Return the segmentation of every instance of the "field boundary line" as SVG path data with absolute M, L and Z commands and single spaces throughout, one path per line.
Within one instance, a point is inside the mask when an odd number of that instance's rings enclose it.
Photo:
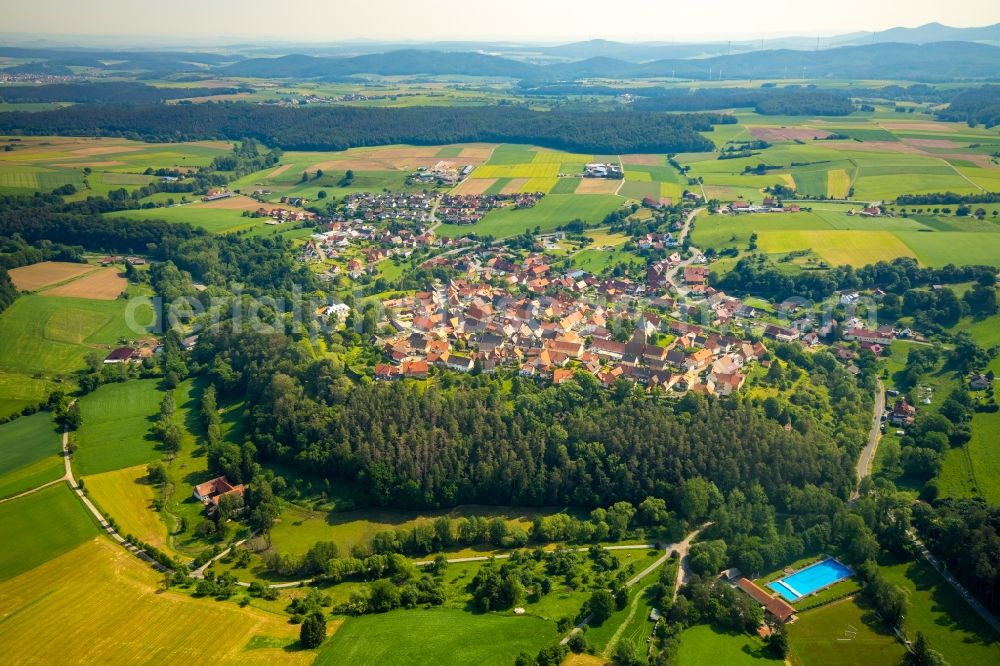
M 62 281 L 46 285 L 32 293 L 45 294 L 43 293 L 52 289 L 67 285 L 91 275 L 103 269 L 105 267 L 95 266 L 90 270 Z
M 981 192 L 986 192 L 987 190 L 973 181 L 960 171 L 952 164 L 948 160 L 941 159 L 958 175 L 980 191 Z
M 0 503 L 3 503 L 21 498 L 35 493 L 44 489 L 55 485 L 67 479 L 65 476 L 59 478 L 12 496 L 0 499 Z

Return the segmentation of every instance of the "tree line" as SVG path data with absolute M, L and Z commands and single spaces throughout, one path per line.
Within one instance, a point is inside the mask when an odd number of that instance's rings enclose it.
M 18 290 L 14 285 L 6 268 L 0 265 L 0 313 L 6 310 L 14 301 L 18 295 Z
M 120 81 L 112 82 L 57 83 L 44 85 L 3 86 L 0 90 L 0 101 L 11 103 L 45 103 L 56 102 L 134 104 L 151 104 L 176 99 L 234 94 L 250 90 L 249 88 L 233 87 L 157 87 L 135 82 Z
M 994 203 L 1000 203 L 1000 193 L 992 192 L 973 194 L 958 194 L 951 192 L 915 194 L 902 194 L 897 197 L 896 204 L 900 206 L 913 205 L 971 204 Z
M 242 140 L 245 136 L 287 150 L 342 150 L 354 147 L 406 143 L 426 145 L 482 141 L 538 144 L 546 147 L 593 153 L 665 152 L 710 151 L 714 145 L 697 132 L 711 130 L 712 124 L 723 121 L 719 114 L 595 113 L 564 111 L 536 112 L 525 108 L 489 107 L 451 108 L 429 107 L 391 108 L 321 107 L 303 109 L 228 102 L 188 105 L 78 105 L 38 113 L 12 112 L 0 115 L 0 130 L 7 134 L 114 136 L 160 142 L 211 139 Z
M 988 280 L 988 284 L 994 284 L 996 269 L 986 266 L 961 266 L 948 265 L 940 268 L 922 268 L 911 258 L 898 258 L 888 262 L 882 261 L 856 269 L 850 266 L 841 266 L 821 271 L 805 271 L 800 274 L 790 275 L 782 272 L 762 255 L 742 258 L 730 272 L 721 277 L 713 272 L 711 280 L 716 287 L 732 293 L 748 294 L 779 301 L 795 296 L 820 301 L 839 291 L 875 287 L 900 296 L 911 288 L 928 286 L 932 284 L 952 284 L 971 281 Z
M 944 120 L 966 122 L 971 126 L 978 124 L 983 124 L 990 128 L 1000 124 L 1000 86 L 992 85 L 962 91 L 953 97 L 949 105 L 937 112 L 938 117 Z
M 659 94 L 638 100 L 635 104 L 635 108 L 642 111 L 692 111 L 746 107 L 752 107 L 761 115 L 818 115 L 841 116 L 850 115 L 855 109 L 850 97 L 844 93 L 813 90 L 796 86 L 781 88 L 736 89 L 732 88 L 707 88 L 692 90 L 667 89 Z

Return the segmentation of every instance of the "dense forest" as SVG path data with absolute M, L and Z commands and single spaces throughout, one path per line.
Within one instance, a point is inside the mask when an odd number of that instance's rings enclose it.
M 741 107 L 752 107 L 759 113 L 765 115 L 820 115 L 841 116 L 848 115 L 855 109 L 848 96 L 840 93 L 820 91 L 794 86 L 787 88 L 762 88 L 754 89 L 710 88 L 691 91 L 683 90 L 671 90 L 667 93 L 641 99 L 635 103 L 635 108 L 644 111 L 692 111 Z
M 754 295 L 778 301 L 791 297 L 799 297 L 820 301 L 842 290 L 878 287 L 887 292 L 900 295 L 912 288 L 937 284 L 952 284 L 983 279 L 992 284 L 995 279 L 995 269 L 987 266 L 968 266 L 958 267 L 951 265 L 940 268 L 922 268 L 912 258 L 898 258 L 888 262 L 881 262 L 856 269 L 850 266 L 841 266 L 821 271 L 805 271 L 799 274 L 791 275 L 766 262 L 763 256 L 742 258 L 732 271 L 721 277 L 713 274 L 712 280 L 715 286 L 728 292 Z
M 235 334 L 227 330 L 204 335 L 195 354 L 197 362 L 210 367 L 210 377 L 223 394 L 246 396 L 251 407 L 248 428 L 254 446 L 249 455 L 359 486 L 371 504 L 407 507 L 448 506 L 463 503 L 601 506 L 620 500 L 639 502 L 648 495 L 668 496 L 679 483 L 701 475 L 726 491 L 760 481 L 768 497 L 778 502 L 787 488 L 812 484 L 842 495 L 851 484 L 851 459 L 863 443 L 866 426 L 852 427 L 848 418 L 828 428 L 806 410 L 792 418 L 786 405 L 775 404 L 771 419 L 763 410 L 737 398 L 708 402 L 692 394 L 678 402 L 647 399 L 627 381 L 606 392 L 586 373 L 563 385 L 544 388 L 518 378 L 507 395 L 498 380 L 484 375 L 452 389 L 433 387 L 421 392 L 411 383 L 353 383 L 339 364 L 330 360 L 314 361 L 308 351 L 282 335 Z M 865 414 L 865 405 L 854 383 L 830 356 L 828 364 L 813 371 L 828 378 L 834 410 Z M 240 478 L 247 455 L 237 448 L 213 457 L 226 462 L 219 469 Z M 823 404 L 817 396 L 803 402 Z
M 585 113 L 561 111 L 538 112 L 516 107 L 482 107 L 460 108 L 416 107 L 395 109 L 342 107 L 292 108 L 239 103 L 187 105 L 78 105 L 56 110 L 33 113 L 15 112 L 0 114 L 0 131 L 5 133 L 116 136 L 153 141 L 175 141 L 205 139 L 241 140 L 247 136 L 286 150 L 341 150 L 353 147 L 402 143 L 419 144 L 444 144 L 477 141 L 532 143 L 547 147 L 592 153 L 677 152 L 712 150 L 713 144 L 697 132 L 711 130 L 712 124 L 736 120 L 717 115 L 699 114 L 674 115 L 647 113 Z
M 233 87 L 192 88 L 180 87 L 155 87 L 139 83 L 120 81 L 114 82 L 63 83 L 43 85 L 8 86 L 0 87 L 0 101 L 11 103 L 54 102 L 149 104 L 175 99 L 234 94 L 245 90 Z
M 994 85 L 964 91 L 955 96 L 947 107 L 937 112 L 938 116 L 945 120 L 964 122 L 971 124 L 981 123 L 990 128 L 1000 124 L 1000 86 Z

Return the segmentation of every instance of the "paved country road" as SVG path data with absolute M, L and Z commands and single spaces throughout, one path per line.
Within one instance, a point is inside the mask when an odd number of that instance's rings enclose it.
M 871 474 L 872 466 L 881 436 L 881 419 L 885 409 L 885 389 L 880 379 L 877 383 L 873 414 L 873 423 L 866 446 L 861 453 L 856 468 L 857 484 Z M 853 500 L 858 498 L 857 485 L 850 498 Z

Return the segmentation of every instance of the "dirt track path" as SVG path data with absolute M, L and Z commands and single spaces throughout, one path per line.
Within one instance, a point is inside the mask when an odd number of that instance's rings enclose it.
M 706 523 L 686 536 L 682 542 L 668 545 L 664 547 L 664 554 L 648 567 L 626 583 L 626 587 L 632 587 L 654 571 L 669 559 L 672 552 L 676 551 L 681 556 L 682 567 L 679 567 L 679 576 L 690 547 L 691 541 L 704 529 L 710 524 Z M 581 632 L 591 619 L 589 614 L 561 640 L 559 644 L 566 645 L 574 634 Z M 616 636 L 620 633 L 616 630 Z M 675 595 L 677 589 L 675 585 Z

